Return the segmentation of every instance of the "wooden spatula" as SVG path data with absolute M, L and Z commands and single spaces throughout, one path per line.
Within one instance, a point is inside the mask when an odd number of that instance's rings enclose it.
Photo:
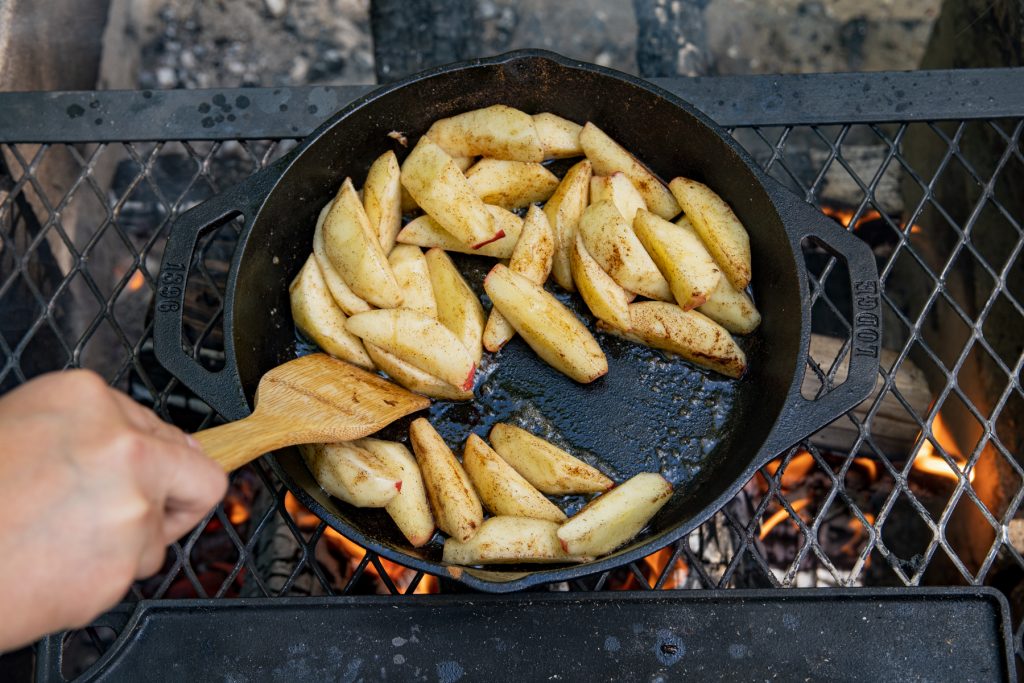
M 357 439 L 370 434 L 405 415 L 429 407 L 429 399 L 412 393 L 376 375 L 324 354 L 312 354 L 285 363 L 267 372 L 258 384 L 255 411 L 248 417 L 236 422 L 201 431 L 193 435 L 200 442 L 207 454 L 229 472 L 275 449 L 306 443 L 327 443 Z

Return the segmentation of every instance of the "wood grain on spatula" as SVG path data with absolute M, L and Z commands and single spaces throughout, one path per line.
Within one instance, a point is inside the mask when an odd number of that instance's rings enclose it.
M 267 372 L 262 378 L 256 392 L 254 412 L 245 419 L 199 432 L 194 435 L 209 456 L 221 465 L 225 471 L 232 471 L 266 453 L 283 447 L 306 443 L 325 443 L 354 440 L 371 434 L 403 416 L 429 407 L 429 399 L 405 390 L 376 375 L 324 354 L 312 354 L 287 362 Z

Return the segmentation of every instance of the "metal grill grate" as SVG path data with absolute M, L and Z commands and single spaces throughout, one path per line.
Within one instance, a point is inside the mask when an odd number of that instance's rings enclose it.
M 1020 190 L 1024 167 L 1020 138 L 1024 121 L 993 105 L 991 115 L 965 104 L 956 121 L 928 122 L 928 110 L 903 113 L 883 98 L 865 100 L 857 116 L 823 111 L 819 126 L 785 103 L 772 110 L 743 99 L 758 79 L 730 83 L 712 80 L 664 83 L 734 127 L 733 134 L 773 176 L 862 235 L 874 248 L 881 274 L 887 336 L 876 396 L 765 468 L 716 517 L 660 555 L 552 590 L 576 590 L 950 584 L 993 584 L 1009 592 L 1024 576 L 1023 543 L 1014 537 L 1024 486 L 1015 418 L 1024 413 L 1020 376 L 1023 357 L 1017 335 L 1024 313 Z M 0 360 L 0 391 L 44 371 L 75 366 L 91 367 L 163 417 L 191 431 L 209 425 L 217 416 L 154 362 L 149 311 L 167 228 L 181 212 L 263 167 L 291 148 L 301 130 L 280 116 L 274 139 L 247 139 L 243 119 L 227 133 L 201 129 L 160 142 L 117 142 L 117 129 L 34 135 L 40 124 L 0 133 Z M 348 544 L 291 498 L 269 470 L 256 463 L 234 474 L 228 497 L 192 534 L 170 548 L 162 573 L 133 587 L 130 599 L 385 593 L 406 594 L 425 589 L 428 579 Z M 843 380 L 850 350 L 850 313 L 843 264 L 810 242 L 805 244 L 817 341 L 808 360 L 805 395 L 819 395 Z M 223 363 L 220 329 L 222 297 L 238 225 L 229 223 L 205 237 L 195 255 L 187 298 L 186 341 L 211 370 Z M 123 623 L 108 622 L 64 637 L 65 677 L 73 677 L 107 649 Z M 181 92 L 160 105 L 176 135 L 184 124 L 173 113 L 207 100 L 208 94 Z M 97 115 L 148 98 L 148 93 L 112 93 L 112 101 L 94 106 Z M 816 82 L 789 80 L 773 86 L 783 92 L 828 86 L 828 76 Z M 163 138 L 135 120 L 124 139 Z M 0 108 L 15 111 L 32 95 L 4 95 Z M 976 96 L 999 96 L 992 78 L 974 85 Z M 59 95 L 46 105 L 54 109 L 94 95 Z M 279 97 L 269 91 L 249 91 L 254 103 Z M 1018 622 L 1014 638 L 1019 657 L 1024 626 Z M 724 110 L 725 93 L 737 99 Z

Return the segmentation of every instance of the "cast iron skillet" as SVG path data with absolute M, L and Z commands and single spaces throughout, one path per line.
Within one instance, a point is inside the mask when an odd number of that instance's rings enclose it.
M 731 204 L 750 232 L 753 256 L 753 291 L 764 321 L 758 331 L 743 341 L 750 369 L 740 382 L 727 381 L 651 350 L 599 335 L 609 359 L 610 374 L 590 385 L 577 385 L 538 360 L 520 340 L 514 340 L 483 373 L 472 404 L 434 403 L 429 416 L 458 453 L 469 430 L 485 435 L 494 421 L 509 420 L 545 434 L 608 471 L 619 481 L 640 471 L 660 469 L 677 486 L 674 495 L 639 538 L 610 556 L 582 565 L 556 567 L 530 566 L 451 570 L 440 562 L 440 545 L 412 550 L 382 510 L 357 510 L 331 498 L 318 487 L 293 448 L 268 456 L 270 465 L 299 500 L 345 536 L 391 560 L 432 573 L 452 576 L 475 588 L 495 592 L 512 591 L 547 582 L 568 580 L 634 561 L 680 538 L 710 517 L 770 458 L 864 400 L 873 386 L 878 366 L 879 320 L 877 268 L 868 246 L 764 175 L 730 136 L 686 102 L 639 79 L 542 51 L 523 51 L 431 70 L 377 90 L 338 112 L 286 157 L 180 217 L 170 235 L 162 266 L 155 322 L 156 354 L 165 367 L 227 419 L 240 419 L 250 413 L 250 402 L 262 373 L 297 354 L 286 288 L 310 252 L 315 216 L 347 175 L 361 183 L 371 162 L 386 149 L 408 153 L 386 134 L 403 130 L 413 143 L 435 119 L 500 102 L 533 113 L 550 111 L 577 122 L 592 120 L 667 180 L 681 174 L 707 183 Z M 848 264 L 853 294 L 853 345 L 848 380 L 816 400 L 807 400 L 799 393 L 810 335 L 808 287 L 800 246 L 804 239 L 814 239 Z M 239 213 L 246 219 L 228 279 L 224 321 L 226 367 L 215 374 L 202 368 L 182 350 L 183 278 L 200 234 Z M 476 286 L 491 262 L 469 256 L 459 262 Z M 407 421 L 396 425 L 389 434 L 401 438 Z M 567 500 L 573 511 L 582 501 Z

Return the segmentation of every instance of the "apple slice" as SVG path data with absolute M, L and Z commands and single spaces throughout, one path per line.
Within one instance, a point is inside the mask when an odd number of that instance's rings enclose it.
M 526 277 L 539 285 L 543 285 L 551 270 L 555 249 L 554 236 L 546 216 L 540 208 L 534 205 L 530 207 L 525 220 L 522 235 L 517 243 L 508 266 L 512 270 Z M 490 352 L 498 352 L 516 333 L 512 326 L 496 308 L 492 308 L 485 327 L 483 338 L 483 346 Z
M 663 218 L 670 219 L 681 212 L 679 204 L 664 183 L 623 147 L 592 123 L 588 122 L 581 131 L 579 137 L 580 144 L 588 159 L 592 162 L 594 174 L 608 176 L 620 171 L 625 174 L 643 197 L 649 210 Z
M 690 220 L 691 224 L 734 288 L 741 291 L 748 286 L 751 278 L 751 253 L 748 233 L 731 208 L 719 195 L 702 183 L 680 177 L 670 181 L 669 187 Z
M 570 168 L 551 197 L 545 205 L 544 210 L 555 236 L 556 251 L 552 267 L 552 274 L 556 282 L 566 291 L 574 291 L 570 262 L 570 254 L 581 217 L 587 206 L 592 169 L 589 161 L 583 160 Z
M 330 263 L 355 294 L 369 303 L 382 308 L 399 306 L 402 302 L 402 295 L 382 249 L 376 231 L 372 230 L 362 205 L 350 179 L 346 178 L 325 220 L 323 234 L 326 254 Z
M 702 313 L 722 326 L 730 332 L 734 334 L 744 335 L 752 333 L 759 325 L 761 321 L 761 316 L 751 298 L 744 292 L 736 290 L 724 276 L 709 296 L 706 302 L 697 309 Z
M 674 301 L 669 284 L 647 252 L 629 224 L 610 200 L 603 200 L 586 208 L 580 220 L 579 231 L 587 251 L 602 268 L 623 288 L 649 298 L 667 301 Z
M 467 541 L 478 531 L 483 521 L 483 510 L 479 499 L 464 469 L 442 438 L 425 418 L 417 418 L 410 426 L 410 440 L 423 476 L 428 498 L 439 528 L 448 535 L 461 541 Z
M 479 436 L 471 433 L 466 442 L 463 454 L 464 467 L 485 508 L 494 515 L 505 515 L 543 519 L 561 523 L 566 520 L 565 514 L 518 473 L 483 441 Z
M 608 491 L 613 485 L 613 481 L 593 467 L 543 439 L 515 426 L 504 423 L 497 423 L 492 427 L 489 437 L 495 451 L 517 472 L 541 492 L 550 495 L 579 494 Z
M 721 277 L 705 303 L 698 308 L 699 311 L 724 327 L 733 334 L 745 335 L 754 331 L 761 323 L 761 316 L 750 296 L 732 286 L 727 277 Z M 699 240 L 699 236 L 693 228 L 689 219 L 685 215 L 675 222 L 676 225 Z
M 636 215 L 633 225 L 634 232 L 668 282 L 677 303 L 685 311 L 704 304 L 721 279 L 721 271 L 697 235 L 667 221 L 645 210 L 639 210 Z
M 542 144 L 545 159 L 569 158 L 582 155 L 583 151 L 579 142 L 579 136 L 582 126 L 552 113 L 533 114 L 533 123 Z
M 289 288 L 292 317 L 297 327 L 328 354 L 372 371 L 374 366 L 360 339 L 346 330 L 346 317 L 329 293 L 315 259 L 311 254 Z
M 475 364 L 479 364 L 482 354 L 482 338 L 486 319 L 482 305 L 476 295 L 461 275 L 448 255 L 438 247 L 428 251 L 425 257 L 434 294 L 437 301 L 437 316 L 439 321 L 456 335 L 470 354 Z
M 437 306 L 426 260 L 420 248 L 412 245 L 399 244 L 394 246 L 388 258 L 389 263 L 403 295 L 403 308 L 408 308 L 422 312 L 433 317 L 437 317 Z
M 694 310 L 684 311 L 676 305 L 660 302 L 647 301 L 630 304 L 631 330 L 624 332 L 598 322 L 599 329 L 635 342 L 674 353 L 691 362 L 733 378 L 740 378 L 746 370 L 746 357 L 727 330 L 706 316 Z
M 465 543 L 452 538 L 445 541 L 442 558 L 445 563 L 459 565 L 538 563 L 564 563 L 588 561 L 593 558 L 582 556 L 571 556 L 564 551 L 557 535 L 559 525 L 552 521 L 519 517 L 497 516 L 485 521 L 477 534 Z
M 646 210 L 647 206 L 642 196 L 625 174 L 621 172 L 617 172 L 609 176 L 594 176 L 591 181 L 590 196 L 590 203 L 596 203 L 607 199 L 611 200 L 624 218 L 631 224 L 638 210 Z
M 349 318 L 346 322 L 346 328 L 353 334 L 370 343 L 374 344 L 423 371 L 465 390 L 472 389 L 476 366 L 470 353 L 455 334 L 437 320 L 421 312 L 408 309 L 387 309 L 360 313 Z
M 425 135 L 406 159 L 401 170 L 401 182 L 418 205 L 459 241 L 476 249 L 503 236 L 483 201 L 477 196 L 462 173 L 448 154 Z
M 430 541 L 434 534 L 436 526 L 430 507 L 420 469 L 413 456 L 405 446 L 396 442 L 370 438 L 365 438 L 352 442 L 354 446 L 361 448 L 375 455 L 401 474 L 402 482 L 401 490 L 384 508 L 413 547 L 421 547 Z
M 671 484 L 659 474 L 647 472 L 639 474 L 595 499 L 558 529 L 557 534 L 564 550 L 569 554 L 601 556 L 611 552 L 634 538 L 670 498 L 673 490 Z
M 364 449 L 346 442 L 331 444 L 307 444 L 300 447 L 300 451 L 310 471 L 322 488 L 330 494 L 356 507 L 385 507 L 394 500 L 401 490 L 403 483 L 400 470 L 387 461 Z
M 412 244 L 424 248 L 440 248 L 445 250 L 504 259 L 510 257 L 522 232 L 523 222 L 516 214 L 496 206 L 487 206 L 489 211 L 504 234 L 502 238 L 476 249 L 461 242 L 451 234 L 445 231 L 438 222 L 428 215 L 423 215 L 409 222 L 397 236 L 398 243 Z
M 489 205 L 496 205 L 509 210 L 526 207 L 535 202 L 543 202 L 549 198 L 559 183 L 559 179 L 542 164 L 487 158 L 483 158 L 466 171 L 466 177 L 470 185 L 480 198 Z
M 574 281 L 581 296 L 595 317 L 623 330 L 628 330 L 631 323 L 628 310 L 629 300 L 625 291 L 600 266 L 590 255 L 585 246 L 581 235 L 577 234 L 575 246 L 571 256 L 571 268 Z
M 544 149 L 530 115 L 506 105 L 498 104 L 438 120 L 431 126 L 426 135 L 452 156 L 484 156 L 499 159 L 529 162 L 541 162 L 544 158 Z
M 313 245 L 313 254 L 320 269 L 325 282 L 334 300 L 346 315 L 371 310 L 371 306 L 353 292 L 335 270 L 327 255 L 323 234 L 323 226 L 327 216 L 334 202 L 333 198 L 322 209 L 319 215 L 314 234 Z
M 412 391 L 428 397 L 445 400 L 462 401 L 472 399 L 474 395 L 472 389 L 463 389 L 442 380 L 404 361 L 374 344 L 367 342 L 363 343 L 370 358 L 376 366 L 398 384 Z
M 362 191 L 364 208 L 372 230 L 377 234 L 384 254 L 388 255 L 394 245 L 397 234 L 401 228 L 401 187 L 400 176 L 401 170 L 394 151 L 388 151 L 376 159 L 369 169 Z
M 590 383 L 608 372 L 607 359 L 595 339 L 573 313 L 539 285 L 497 263 L 484 280 L 484 288 L 495 306 L 536 353 L 553 367 L 578 382 Z

